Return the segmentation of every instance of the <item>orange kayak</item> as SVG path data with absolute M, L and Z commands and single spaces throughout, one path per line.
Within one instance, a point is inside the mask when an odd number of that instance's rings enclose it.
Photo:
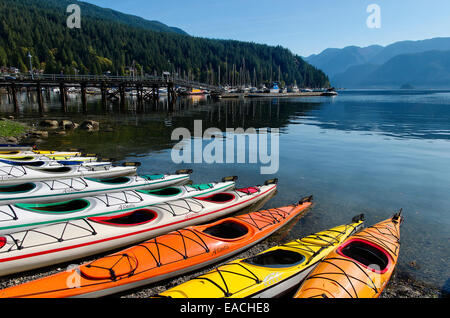
M 378 298 L 392 275 L 398 259 L 400 244 L 400 226 L 403 221 L 400 211 L 391 218 L 359 232 L 346 240 L 319 263 L 306 279 L 294 297 L 299 298 Z
M 312 196 L 301 199 L 299 203 L 283 207 L 259 211 L 223 219 L 209 224 L 189 227 L 160 236 L 140 244 L 80 266 L 71 271 L 62 272 L 27 283 L 2 290 L 0 294 L 1 298 L 24 297 L 51 298 L 74 297 L 98 297 L 112 294 L 153 283 L 189 272 L 219 261 L 245 250 L 261 241 L 307 210 L 312 204 Z

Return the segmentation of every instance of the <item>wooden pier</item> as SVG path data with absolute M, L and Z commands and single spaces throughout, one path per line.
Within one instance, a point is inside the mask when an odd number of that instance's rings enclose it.
M 159 88 L 167 88 L 169 103 L 173 103 L 177 97 L 176 88 L 192 89 L 194 88 L 208 90 L 215 94 L 221 94 L 222 90 L 220 87 L 170 76 L 119 76 L 85 75 L 63 75 L 45 74 L 43 75 L 21 75 L 16 77 L 8 76 L 0 79 L 0 87 L 6 88 L 9 99 L 14 106 L 15 111 L 18 111 L 19 102 L 17 96 L 18 92 L 24 89 L 28 91 L 33 90 L 37 91 L 37 99 L 39 107 L 39 111 L 44 111 L 44 104 L 43 91 L 52 89 L 59 88 L 60 100 L 63 111 L 67 111 L 68 89 L 73 88 L 80 90 L 83 109 L 86 110 L 87 106 L 87 90 L 93 88 L 101 90 L 102 103 L 106 105 L 106 100 L 119 100 L 122 106 L 124 104 L 127 90 L 137 91 L 138 102 L 143 102 L 144 100 L 159 99 Z

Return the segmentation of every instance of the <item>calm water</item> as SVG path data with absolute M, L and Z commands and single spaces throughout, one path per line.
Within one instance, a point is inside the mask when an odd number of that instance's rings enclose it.
M 114 131 L 91 133 L 76 131 L 65 136 L 52 136 L 42 148 L 62 149 L 69 147 L 78 147 L 116 160 L 141 161 L 140 173 L 169 172 L 185 167 L 195 169 L 192 178 L 195 182 L 206 182 L 230 175 L 239 175 L 238 184 L 244 186 L 259 184 L 273 177 L 279 178 L 279 193 L 264 206 L 275 207 L 295 202 L 304 195 L 313 194 L 315 198 L 315 207 L 287 233 L 283 233 L 283 240 L 289 240 L 350 221 L 355 214 L 365 213 L 368 226 L 387 218 L 402 207 L 407 220 L 402 227 L 402 244 L 398 269 L 422 280 L 449 291 L 450 185 L 450 91 L 342 91 L 337 98 L 305 98 L 214 101 L 206 98 L 179 99 L 172 112 L 165 101 L 145 104 L 141 110 L 131 98 L 128 102 L 128 110 L 122 110 L 114 103 L 103 109 L 97 97 L 90 98 L 88 113 L 82 114 L 80 97 L 72 97 L 68 114 L 61 113 L 57 97 L 47 104 L 47 118 L 67 118 L 79 122 L 86 118 L 100 120 L 103 127 L 111 127 Z M 194 119 L 203 119 L 203 128 L 217 127 L 223 130 L 227 127 L 280 128 L 280 169 L 276 175 L 260 175 L 260 164 L 174 164 L 171 159 L 171 150 L 175 142 L 170 137 L 173 129 L 179 127 L 193 128 Z M 39 116 L 36 103 L 22 95 L 22 106 L 18 117 L 34 124 Z M 12 110 L 4 96 L 0 111 L 5 114 Z M 280 235 L 271 238 L 279 239 Z

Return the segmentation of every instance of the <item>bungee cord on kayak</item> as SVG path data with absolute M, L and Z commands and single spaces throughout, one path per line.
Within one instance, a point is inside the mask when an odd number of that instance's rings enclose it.
M 361 228 L 363 223 L 363 216 L 353 219 L 353 223 L 316 233 L 287 243 L 278 245 L 249 258 L 235 260 L 219 266 L 207 273 L 194 278 L 178 286 L 172 288 L 156 296 L 168 298 L 214 298 L 277 297 L 294 288 L 302 281 L 302 277 L 306 275 L 326 253 L 323 249 L 331 249 L 338 245 Z M 321 252 L 325 254 L 318 256 Z
M 310 201 L 297 205 L 293 210 L 291 205 L 276 211 L 264 210 L 228 218 L 202 225 L 198 225 L 174 231 L 137 244 L 120 252 L 104 257 L 80 266 L 76 270 L 80 275 L 80 285 L 76 288 L 67 288 L 65 282 L 71 274 L 63 272 L 22 285 L 9 288 L 0 292 L 0 297 L 65 297 L 86 295 L 95 297 L 115 293 L 179 275 L 192 270 L 217 262 L 221 259 L 232 256 L 242 250 L 246 249 L 267 237 L 296 217 L 302 215 L 311 205 Z M 234 230 L 233 239 L 229 239 L 229 233 L 222 232 L 223 229 Z M 250 218 L 259 223 L 258 228 L 251 225 Z M 278 222 L 268 220 L 267 216 L 271 213 Z M 284 211 L 282 217 L 280 211 Z M 275 185 L 269 187 L 274 189 Z
M 355 234 L 349 238 L 327 256 L 321 262 L 305 280 L 295 296 L 299 298 L 319 298 L 344 297 L 355 298 L 378 297 L 386 285 L 394 270 L 397 261 L 400 244 L 400 226 L 404 220 L 399 210 L 392 218 L 369 227 Z

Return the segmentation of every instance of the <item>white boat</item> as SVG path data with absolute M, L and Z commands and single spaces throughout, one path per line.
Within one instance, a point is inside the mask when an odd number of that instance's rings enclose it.
M 204 223 L 238 211 L 259 202 L 275 193 L 277 187 L 275 183 L 266 185 L 217 193 L 207 196 L 170 201 L 152 206 L 148 208 L 140 208 L 110 217 L 96 217 L 72 220 L 48 225 L 25 231 L 17 232 L 0 237 L 0 275 L 5 275 L 69 261 L 96 254 L 133 244 L 189 226 Z
M 296 93 L 300 92 L 300 90 L 296 84 L 292 85 L 288 87 L 288 92 L 291 93 Z
M 125 213 L 140 208 L 145 208 L 155 204 L 171 200 L 182 199 L 199 196 L 204 196 L 232 189 L 235 185 L 235 181 L 226 181 L 224 182 L 216 182 L 205 185 L 196 185 L 176 186 L 153 190 L 136 190 L 116 192 L 112 193 L 108 192 L 100 195 L 90 196 L 75 199 L 68 201 L 41 204 L 19 203 L 11 205 L 4 205 L 0 206 L 0 235 L 36 228 L 53 223 L 91 217 L 108 216 Z
M 159 88 L 158 90 L 158 94 L 161 96 L 163 96 L 168 95 L 168 91 L 167 88 Z
M 27 183 L 25 182 L 44 181 L 59 179 L 64 179 L 78 177 L 105 178 L 111 178 L 121 176 L 132 175 L 136 174 L 137 168 L 135 163 L 128 163 L 121 166 L 116 166 L 112 164 L 90 165 L 65 166 L 57 167 L 44 167 L 16 166 L 12 165 L 0 166 L 0 186 Z
M 20 157 L 22 158 L 4 159 L 0 158 L 0 166 L 6 166 L 10 165 L 21 166 L 47 167 L 53 166 L 76 165 L 91 163 L 95 163 L 99 162 L 97 157 L 69 157 L 62 160 L 54 160 L 48 157 L 43 157 L 39 158 L 35 157 Z
M 280 93 L 280 87 L 279 89 L 278 83 L 274 82 L 271 87 L 269 91 L 269 92 L 273 94 L 276 93 Z
M 72 199 L 94 195 L 124 191 L 129 190 L 152 189 L 167 187 L 173 185 L 183 184 L 189 181 L 191 170 L 180 170 L 173 174 L 154 174 L 138 176 L 126 176 L 102 179 L 88 178 L 73 178 L 56 180 L 29 182 L 16 185 L 0 186 L 0 205 L 4 205 L 20 203 L 46 203 L 71 200 Z M 0 219 L 4 216 L 0 215 Z

